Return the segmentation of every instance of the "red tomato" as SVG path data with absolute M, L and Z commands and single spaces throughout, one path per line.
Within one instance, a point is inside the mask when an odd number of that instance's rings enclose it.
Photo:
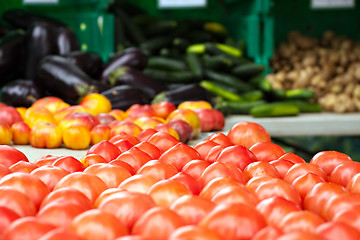
M 234 179 L 235 178 L 227 177 L 220 177 L 213 179 L 206 184 L 201 191 L 199 195 L 201 197 L 211 200 L 220 190 L 230 186 L 242 186 L 242 184 Z
M 214 162 L 205 169 L 201 175 L 199 181 L 202 186 L 204 186 L 208 183 L 213 179 L 220 177 L 229 177 L 233 178 L 240 183 L 246 184 L 246 178 L 242 172 L 238 169 L 236 165 L 231 165 L 233 164 L 229 163 Z
M 62 188 L 60 188 L 53 191 L 45 197 L 41 204 L 40 209 L 40 210 L 44 208 L 48 205 L 50 205 L 54 203 L 55 202 L 60 203 L 75 204 L 82 207 L 84 210 L 88 210 L 92 208 L 92 204 L 88 197 L 83 193 L 81 191 L 74 188 L 66 187 Z
M 272 179 L 262 183 L 255 189 L 255 193 L 260 201 L 274 196 L 284 197 L 283 198 L 293 203 L 297 206 L 301 207 L 301 198 L 292 185 L 281 179 L 275 178 Z
M 161 118 L 166 119 L 169 114 L 173 111 L 176 110 L 176 106 L 171 102 L 167 101 L 162 101 L 164 102 L 154 103 L 150 105 L 154 112 L 154 115 Z
M 325 173 L 321 168 L 314 164 L 308 163 L 296 163 L 291 167 L 285 175 L 283 179 L 288 182 L 291 183 L 297 178 L 308 173 L 311 173 L 316 174 L 326 181 L 327 177 Z
M 317 227 L 316 231 L 315 231 L 321 238 L 326 240 L 335 239 L 336 239 L 356 240 L 360 239 L 360 232 L 356 229 L 345 223 L 341 222 L 330 221 L 324 223 Z
M 14 123 L 11 125 L 12 136 L 12 140 L 14 144 L 19 145 L 28 145 L 29 143 L 29 139 L 31 128 L 23 121 L 19 121 Z
M 275 226 L 280 228 L 280 221 L 286 216 L 292 212 L 297 211 L 301 211 L 301 207 L 290 201 L 280 196 L 275 196 L 264 199 L 257 204 L 256 209 L 263 215 L 266 220 L 268 225 L 275 225 Z
M 221 240 L 220 236 L 215 232 L 203 227 L 194 225 L 189 225 L 191 226 L 184 226 L 177 229 L 170 235 L 169 240 L 187 240 L 191 239 L 202 240 Z
M 136 137 L 136 136 L 144 130 L 139 126 L 133 122 L 129 121 L 131 120 L 126 120 L 118 121 L 120 120 L 116 120 L 107 125 L 111 127 L 110 134 L 110 138 L 122 133 L 122 132 L 126 132 L 125 133 Z
M 104 191 L 99 195 L 94 204 L 94 208 L 98 208 L 99 205 L 109 197 L 113 195 L 114 194 L 121 192 L 126 191 L 126 190 L 117 187 L 115 188 L 109 188 Z
M 79 160 L 72 156 L 62 156 L 64 157 L 59 157 L 52 165 L 52 166 L 56 166 L 61 168 L 69 172 L 70 173 L 76 172 L 80 172 L 84 170 L 85 168 L 84 166 Z
M 324 207 L 325 219 L 329 220 L 333 219 L 335 215 L 342 211 L 351 210 L 358 205 L 360 205 L 360 194 L 358 193 L 345 192 L 345 193 L 333 196 L 327 201 Z
M 158 132 L 160 132 L 152 128 L 148 128 L 148 129 L 143 130 L 137 137 L 140 142 L 144 142 L 148 140 L 151 136 Z
M 2 206 L 0 206 L 0 238 L 2 235 L 4 230 L 9 227 L 12 222 L 20 217 L 17 213 L 10 209 L 6 207 Z
M 139 235 L 147 239 L 167 240 L 172 233 L 178 228 L 185 225 L 184 220 L 177 214 L 173 211 L 167 208 L 163 207 L 154 207 L 143 214 L 135 223 L 132 229 L 132 235 Z
M 171 204 L 170 209 L 177 213 L 178 215 L 184 219 L 186 225 L 197 225 L 209 212 L 213 210 L 213 209 L 216 205 L 211 201 L 195 195 L 186 195 L 177 199 Z
M 280 240 L 302 240 L 306 239 L 307 240 L 316 240 L 323 239 L 317 234 L 307 232 L 303 232 L 299 231 L 301 232 L 296 232 L 288 233 L 284 234 L 278 238 L 275 239 Z
M 119 188 L 129 191 L 135 192 L 146 193 L 157 181 L 154 177 L 147 175 L 140 174 L 136 174 L 123 181 L 119 186 Z
M 309 191 L 313 189 L 313 188 L 316 184 L 321 182 L 325 182 L 325 180 L 323 178 L 316 174 L 310 172 L 303 175 L 302 175 L 293 180 L 292 184 L 295 189 L 299 194 L 302 199 L 304 199 L 304 198 Z
M 55 228 L 44 235 L 37 240 L 65 240 L 63 239 L 70 240 L 82 240 L 81 238 L 74 233 L 69 230 L 65 228 Z
M 215 146 L 212 148 L 210 150 L 204 159 L 205 160 L 210 163 L 212 163 L 216 161 L 217 161 L 218 156 L 219 156 L 223 149 L 225 149 L 225 147 L 221 145 L 217 145 L 219 146 Z
M 31 216 L 26 217 L 20 218 L 12 222 L 9 227 L 5 230 L 3 235 L 3 239 L 12 240 L 22 239 L 33 240 L 37 240 L 48 232 L 55 228 L 55 226 L 51 225 L 52 224 L 41 222 L 38 218 Z
M 97 154 L 88 154 L 86 155 L 80 159 L 80 161 L 86 169 L 89 165 L 90 166 L 97 163 L 107 163 L 107 162 L 101 155 Z
M 302 158 L 299 156 L 295 154 L 290 152 L 291 153 L 287 153 L 281 156 L 279 159 L 282 159 L 287 160 L 295 164 L 296 163 L 305 163 L 306 161 Z
M 153 109 L 150 105 L 144 104 L 146 105 L 137 104 L 135 104 L 126 110 L 127 117 L 130 118 L 136 118 L 144 116 L 146 116 L 150 117 L 155 115 L 155 113 Z
M 71 173 L 64 177 L 55 185 L 54 190 L 57 190 L 66 187 L 70 187 L 78 190 L 83 193 L 86 197 L 88 197 L 92 204 L 93 203 L 94 203 L 96 199 L 100 194 L 102 192 L 107 188 L 106 184 L 98 177 L 97 176 L 81 172 L 74 172 L 76 173 Z
M 313 157 L 310 162 L 317 165 L 324 170 L 324 172 L 328 175 L 330 175 L 334 168 L 344 162 L 351 161 L 353 160 L 347 155 L 336 151 L 322 151 L 313 156 Z
M 123 140 L 124 139 L 128 141 L 133 145 L 135 145 L 139 143 L 140 143 L 139 139 L 135 136 L 131 134 L 124 132 L 122 132 L 112 137 L 109 141 L 109 142 L 114 143 L 120 140 Z
M 279 178 L 283 179 L 288 170 L 294 165 L 294 163 L 288 160 L 284 159 L 279 159 L 268 162 L 275 167 L 278 172 L 279 176 Z
M 165 163 L 158 160 L 151 160 L 143 165 L 137 172 L 137 174 L 150 175 L 148 176 L 154 177 L 157 181 L 167 179 L 178 173 L 178 170 L 171 164 Z
M 114 142 L 113 144 L 118 147 L 121 152 L 122 153 L 127 151 L 131 149 L 134 145 L 129 142 L 129 141 L 125 139 L 121 139 L 119 140 Z
M 223 133 L 219 132 L 218 133 L 214 133 L 207 137 L 205 140 L 212 141 L 224 147 L 228 147 L 234 145 L 231 141 L 228 136 Z
M 91 146 L 86 155 L 91 154 L 98 154 L 102 156 L 107 162 L 109 162 L 114 159 L 118 157 L 121 153 L 120 149 L 112 143 L 104 140 L 99 143 L 95 144 L 96 145 Z
M 135 146 L 146 153 L 154 159 L 159 159 L 159 158 L 161 154 L 160 150 L 153 144 L 152 144 L 149 142 L 144 141 L 137 144 Z
M 8 145 L 0 145 L 0 164 L 5 165 L 3 166 L 9 167 L 14 164 L 20 161 L 22 161 L 29 162 L 28 158 L 25 155 L 25 154 L 15 148 Z
M 255 193 L 255 191 L 258 186 L 264 182 L 274 179 L 274 178 L 268 175 L 263 175 L 265 176 L 252 177 L 254 178 L 248 179 L 250 180 L 246 183 L 245 188 L 251 192 Z
M 269 134 L 265 128 L 258 124 L 253 122 L 240 122 L 232 126 L 227 135 L 233 144 L 245 146 L 246 148 L 250 148 L 252 146 L 256 143 L 261 142 L 267 142 L 271 141 L 270 135 Z
M 129 171 L 125 168 L 120 166 L 103 163 L 97 163 L 99 164 L 94 164 L 84 170 L 84 173 L 86 173 L 94 175 L 98 177 L 106 184 L 107 188 L 117 187 L 123 181 L 131 176 L 132 176 Z
M 42 157 L 39 157 L 41 158 L 35 160 L 34 162 L 37 166 L 41 167 L 42 166 L 47 166 L 51 165 L 59 158 L 58 156 L 50 155 L 46 155 Z
M 254 154 L 249 150 L 245 147 L 240 145 L 235 145 L 237 146 L 232 146 L 224 148 L 220 153 L 217 158 L 216 161 L 224 163 L 228 163 L 228 162 L 232 163 L 236 165 L 243 171 L 248 164 L 253 162 L 258 161 L 258 160 Z
M 244 186 L 238 185 L 240 186 L 233 186 L 225 187 L 215 194 L 211 200 L 215 203 L 219 205 L 220 204 L 229 204 L 240 203 L 255 207 L 258 202 L 258 200 L 254 193 L 248 191 Z
M 340 185 L 328 182 L 320 182 L 322 183 L 317 183 L 306 195 L 304 198 L 303 203 L 303 208 L 307 210 L 313 211 L 313 212 L 318 214 L 323 217 L 325 216 L 324 209 L 324 207 L 327 201 L 333 196 L 341 194 L 345 192 L 345 189 L 341 186 Z
M 120 166 L 127 169 L 130 173 L 132 175 L 134 175 L 136 172 L 134 168 L 130 165 L 127 163 L 123 161 L 118 159 L 119 160 L 114 159 L 116 160 L 112 160 L 112 161 L 108 163 L 112 165 Z
M 7 187 L 0 187 L 0 206 L 8 208 L 13 211 L 18 215 L 21 217 L 30 216 L 34 216 L 38 210 L 33 202 L 27 195 L 20 191 L 13 188 Z
M 22 121 L 22 118 L 19 112 L 14 107 L 10 106 L 4 106 L 0 108 L 0 119 L 4 122 L 8 124 L 10 126 L 14 123 L 20 121 Z
M 10 171 L 15 172 L 29 173 L 38 167 L 36 164 L 29 162 L 24 161 L 20 161 L 10 166 L 9 169 Z
M 357 174 L 351 178 L 346 187 L 346 188 L 349 192 L 360 193 L 360 173 Z
M 182 169 L 185 164 L 192 160 L 198 159 L 202 159 L 199 153 L 193 148 L 181 142 L 177 143 L 177 144 L 161 154 L 159 161 L 166 163 L 171 164 L 176 167 L 179 172 Z
M 300 231 L 314 233 L 317 227 L 325 222 L 320 216 L 310 211 L 304 210 L 302 211 L 294 211 L 289 213 L 282 218 L 284 219 L 280 219 L 280 223 L 278 225 L 281 230 L 285 233 L 297 232 Z
M 187 187 L 192 193 L 193 194 L 197 195 L 199 194 L 201 190 L 201 186 L 199 181 L 191 176 L 183 172 L 179 172 L 173 176 L 168 179 L 173 180 L 174 180 L 181 183 Z
M 351 208 L 345 209 L 340 210 L 333 218 L 332 220 L 338 222 L 342 222 L 347 224 L 355 228 L 355 229 L 359 229 L 360 225 L 360 206 L 358 205 L 356 205 Z
M 98 208 L 103 211 L 112 214 L 118 218 L 124 226 L 126 226 L 130 232 L 135 222 L 148 210 L 156 206 L 155 202 L 149 195 L 141 193 L 133 192 L 123 191 L 113 194 L 105 199 L 100 204 Z
M 50 191 L 52 191 L 54 187 L 58 182 L 60 180 L 65 176 L 69 174 L 69 172 L 59 167 L 55 166 L 42 166 L 33 170 L 30 174 L 35 176 L 39 178 L 40 180 L 46 184 Z
M 3 187 L 11 187 L 15 189 L 20 191 L 28 196 L 34 203 L 37 208 L 39 207 L 42 201 L 50 192 L 46 184 L 42 182 L 39 178 L 33 175 L 25 173 L 21 173 L 19 172 L 17 173 L 12 173 L 5 176 L 0 180 L 0 186 Z
M 6 175 L 12 173 L 12 172 L 9 168 L 4 165 L 0 164 L 0 179 Z
M 70 227 L 72 231 L 85 240 L 90 240 L 97 239 L 110 240 L 114 239 L 120 236 L 124 236 L 128 234 L 127 228 L 112 214 L 96 209 L 92 209 L 84 212 L 73 219 Z
M 203 160 L 191 160 L 185 165 L 181 171 L 191 176 L 195 179 L 199 180 L 201 175 L 206 168 L 211 164 Z
M 360 172 L 360 162 L 346 161 L 345 162 L 341 164 L 334 168 L 329 177 L 329 181 L 335 183 L 342 185 L 342 186 L 346 187 L 351 178 L 355 175 Z
M 49 204 L 42 208 L 37 214 L 37 218 L 42 222 L 51 224 L 57 227 L 66 227 L 70 226 L 71 223 L 74 218 L 78 215 L 85 211 L 83 207 L 77 204 L 61 201 L 63 202 L 57 201 L 59 202 L 54 202 L 51 204 Z
M 282 234 L 281 229 L 280 231 L 277 227 L 270 225 L 267 226 L 260 230 L 253 236 L 252 240 L 271 240 L 278 239 Z
M 147 240 L 141 236 L 137 235 L 126 235 L 128 236 L 119 237 L 114 240 Z
M 160 151 L 162 153 L 163 153 L 174 146 L 179 143 L 179 139 L 178 141 L 176 138 L 169 134 L 165 132 L 158 132 L 154 134 L 147 140 L 147 141 L 151 143 L 157 147 Z
M 218 233 L 221 238 L 229 240 L 236 239 L 250 239 L 260 230 L 266 226 L 266 223 L 262 215 L 254 208 L 244 204 L 238 204 L 224 205 L 220 205 L 216 207 L 206 216 L 200 221 L 199 226 L 205 227 Z
M 174 180 L 173 180 L 165 179 L 167 180 L 163 180 L 159 181 L 151 186 L 147 193 L 148 194 L 152 197 L 158 206 L 167 207 L 168 207 L 177 199 L 182 196 L 187 195 L 192 195 L 192 192 L 183 184 Z
M 201 159 L 205 159 L 205 158 L 210 150 L 214 147 L 220 144 L 213 142 L 215 141 L 209 140 L 205 140 L 198 143 L 194 146 L 194 149 L 200 154 L 201 158 Z
M 243 172 L 246 179 L 249 179 L 258 176 L 268 175 L 275 178 L 279 178 L 280 176 L 276 168 L 272 166 L 269 162 L 265 161 L 257 161 L 259 162 L 254 162 L 247 165 Z
M 204 132 L 208 132 L 213 130 L 216 131 L 221 131 L 223 128 L 225 123 L 225 119 L 222 113 L 217 110 L 213 109 L 197 108 L 199 109 L 194 109 L 200 120 L 201 124 L 201 131 Z
M 153 159 L 148 154 L 136 147 L 132 147 L 131 149 L 125 152 L 120 154 L 116 159 L 116 160 L 120 160 L 127 163 L 132 167 L 133 167 L 135 171 L 137 171 L 146 163 Z
M 283 155 L 286 154 L 285 150 L 279 145 L 275 144 L 271 142 L 260 142 L 251 146 L 249 149 L 256 157 L 259 161 L 270 161 L 275 160 L 279 158 Z

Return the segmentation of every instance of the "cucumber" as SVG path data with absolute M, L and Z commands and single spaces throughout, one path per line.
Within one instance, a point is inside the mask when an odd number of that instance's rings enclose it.
M 145 35 L 148 36 L 157 36 L 166 34 L 173 29 L 174 29 L 178 26 L 178 22 L 174 20 L 158 20 L 149 25 L 144 31 Z
M 263 99 L 264 95 L 265 94 L 261 91 L 259 90 L 255 90 L 248 92 L 241 95 L 245 101 L 249 101 L 250 102 L 254 101 L 258 101 L 262 99 Z
M 203 69 L 202 64 L 197 54 L 196 54 L 192 52 L 188 52 L 187 54 L 186 52 L 186 60 L 190 69 L 193 73 L 195 75 L 199 78 L 202 78 L 203 76 Z
M 319 103 L 312 103 L 302 100 L 287 100 L 286 103 L 289 103 L 294 105 L 298 107 L 300 111 L 300 112 L 305 113 L 322 112 L 323 108 L 322 107 Z
M 271 84 L 266 78 L 262 76 L 257 76 L 259 77 L 255 77 L 249 80 L 250 84 L 256 88 L 266 92 L 270 91 L 272 88 Z
M 205 51 L 205 44 L 199 43 L 201 44 L 193 44 L 187 47 L 187 48 L 186 52 L 190 52 L 198 54 L 203 54 Z
M 276 102 L 272 103 L 268 103 L 256 106 L 255 106 L 250 110 L 250 114 L 254 117 L 258 118 L 263 117 L 274 117 L 291 116 L 295 116 L 299 114 L 300 113 L 300 109 L 296 106 L 294 104 L 283 102 Z
M 285 97 L 288 99 L 309 99 L 315 97 L 315 93 L 312 91 L 308 89 L 298 88 L 300 89 L 287 90 L 285 93 Z
M 156 69 L 169 70 L 177 71 L 186 70 L 187 68 L 187 66 L 185 62 L 178 60 L 166 57 L 156 56 L 152 56 L 154 57 L 149 57 L 147 67 Z
M 145 68 L 144 73 L 153 78 L 163 83 L 193 83 L 197 81 L 197 76 L 192 73 L 191 71 L 187 70 L 180 71 L 176 71 L 162 70 L 150 68 Z
M 140 44 L 144 42 L 145 40 L 145 38 L 143 34 L 140 30 L 137 25 L 132 22 L 130 18 L 126 12 L 121 10 L 122 9 L 117 8 L 115 13 L 118 18 L 122 21 L 124 28 L 132 41 L 138 44 Z
M 217 35 L 226 36 L 228 34 L 227 30 L 224 25 L 221 24 L 216 22 L 206 22 L 203 27 L 204 29 L 205 30 L 212 33 Z
M 204 52 L 205 52 L 211 55 L 223 55 L 229 58 L 233 61 L 234 64 L 239 65 L 237 64 L 242 64 L 242 59 L 234 56 L 218 48 L 216 44 L 208 42 L 204 44 L 205 50 L 204 48 Z
M 205 54 L 204 54 L 202 59 L 204 67 L 205 67 L 211 70 L 228 69 L 230 69 L 233 65 L 233 61 L 229 58 L 223 55 L 218 55 L 212 56 Z
M 179 37 L 177 37 L 173 39 L 172 44 L 175 47 L 182 50 L 186 50 L 186 49 L 190 44 L 190 43 L 187 39 Z
M 160 49 L 165 47 L 168 46 L 171 41 L 171 38 L 167 36 L 158 36 L 160 37 L 151 38 L 140 44 L 140 48 L 147 54 L 154 54 L 155 52 L 160 50 Z
M 269 101 L 276 101 L 283 100 L 287 97 L 285 97 L 285 92 L 287 92 L 283 89 L 272 89 L 267 92 L 267 97 Z
M 235 101 L 240 102 L 238 101 L 243 101 L 243 98 L 239 95 L 235 93 L 229 91 L 220 87 L 214 83 L 209 81 L 203 80 L 198 84 L 209 92 L 226 100 L 231 101 Z
M 259 75 L 262 74 L 265 69 L 265 66 L 259 64 L 253 63 L 248 63 L 246 64 L 238 65 L 232 69 L 232 73 L 237 76 L 244 79 L 248 79 Z
M 262 105 L 266 103 L 264 100 L 261 100 L 249 102 L 232 102 L 221 100 L 217 100 L 216 98 L 214 108 L 220 111 L 224 114 L 226 115 L 231 114 L 249 114 L 250 110 L 254 107 Z
M 216 43 L 215 46 L 224 52 L 235 57 L 240 57 L 242 54 L 241 50 L 229 45 L 224 44 L 220 43 Z
M 254 87 L 247 83 L 229 74 L 221 73 L 206 69 L 204 72 L 206 77 L 211 80 L 230 86 L 236 89 L 240 92 L 242 93 L 254 90 Z

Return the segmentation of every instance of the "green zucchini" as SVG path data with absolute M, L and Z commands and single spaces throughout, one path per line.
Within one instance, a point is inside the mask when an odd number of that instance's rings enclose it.
M 176 71 L 162 70 L 150 68 L 145 68 L 144 73 L 153 78 L 163 83 L 193 83 L 197 81 L 197 76 L 192 73 L 191 71 L 187 70 L 180 71 Z
M 147 40 L 140 44 L 140 47 L 145 53 L 149 54 L 153 54 L 163 48 L 167 46 L 171 43 L 171 37 L 165 36 L 158 36 L 160 37 L 155 37 Z
M 237 76 L 244 79 L 248 79 L 259 75 L 262 74 L 265 69 L 265 66 L 259 64 L 253 63 L 249 63 L 245 64 L 242 64 L 237 66 L 232 69 L 232 73 Z
M 231 101 L 235 101 L 240 102 L 238 101 L 243 101 L 243 99 L 240 95 L 229 91 L 225 89 L 220 87 L 214 83 L 209 81 L 203 80 L 198 84 L 209 92 L 226 100 Z
M 213 43 L 208 42 L 204 44 L 204 52 L 205 52 L 211 55 L 223 55 L 229 58 L 233 61 L 234 64 L 239 65 L 237 64 L 242 64 L 243 62 L 242 58 L 236 57 L 233 55 L 226 52 L 221 49 L 214 43 Z
M 258 90 L 252 90 L 254 91 L 250 91 L 245 93 L 241 95 L 245 101 L 249 101 L 250 102 L 254 101 L 258 101 L 262 99 L 263 99 L 264 95 L 264 94 L 262 91 Z
M 205 51 L 205 44 L 201 43 L 197 44 L 193 44 L 187 47 L 187 48 L 186 52 L 190 52 L 198 54 L 203 54 Z
M 202 78 L 203 76 L 203 69 L 202 64 L 197 54 L 196 54 L 192 52 L 188 52 L 187 54 L 186 52 L 186 60 L 190 69 L 197 77 Z
M 187 39 L 179 37 L 177 37 L 173 39 L 172 44 L 175 47 L 179 49 L 184 50 L 190 45 L 190 43 Z
M 287 92 L 283 89 L 272 89 L 267 92 L 266 93 L 267 97 L 269 101 L 274 101 L 272 102 L 276 101 L 283 100 L 287 97 L 285 97 L 285 92 Z
M 247 83 L 241 80 L 240 79 L 229 74 L 216 72 L 208 69 L 207 68 L 204 72 L 206 77 L 211 80 L 224 84 L 226 84 L 236 89 L 240 92 L 242 93 L 254 90 L 254 87 Z
M 254 117 L 258 118 L 263 117 L 274 117 L 291 116 L 295 116 L 299 114 L 300 113 L 300 109 L 295 105 L 290 103 L 282 102 L 276 102 L 272 103 L 268 103 L 256 106 L 255 106 L 250 110 L 250 114 Z
M 203 66 L 211 70 L 212 70 L 229 69 L 233 66 L 233 61 L 229 58 L 223 55 L 218 55 L 212 56 L 205 54 L 204 54 L 202 58 Z
M 174 20 L 158 20 L 149 25 L 144 31 L 145 35 L 148 36 L 157 36 L 166 34 L 173 29 L 174 29 L 178 26 L 178 22 Z
M 179 60 L 166 57 L 157 56 L 153 56 L 148 58 L 148 63 L 147 67 L 157 69 L 169 70 L 176 71 L 186 70 L 187 68 L 186 62 Z
M 271 84 L 266 78 L 262 76 L 257 76 L 259 77 L 255 77 L 249 80 L 249 83 L 256 88 L 266 92 L 270 91 L 272 88 Z
M 288 99 L 309 99 L 315 97 L 315 93 L 312 91 L 308 89 L 298 88 L 300 89 L 296 89 L 288 90 L 285 92 L 285 97 Z
M 241 50 L 238 49 L 232 46 L 220 43 L 216 43 L 215 46 L 224 52 L 235 57 L 240 57 L 242 54 Z
M 265 104 L 266 102 L 263 100 L 254 101 L 250 102 L 236 102 L 226 101 L 220 98 L 215 98 L 214 103 L 214 108 L 220 111 L 224 114 L 226 115 L 231 114 L 249 114 L 250 111 L 253 107 Z
M 288 100 L 284 102 L 287 103 L 289 103 L 294 105 L 298 107 L 300 111 L 300 112 L 305 113 L 321 112 L 323 110 L 322 106 L 318 103 L 313 103 L 302 100 Z

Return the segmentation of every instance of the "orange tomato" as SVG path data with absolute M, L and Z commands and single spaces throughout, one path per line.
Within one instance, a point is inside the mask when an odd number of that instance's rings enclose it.
M 78 150 L 86 149 L 89 145 L 91 141 L 91 137 L 89 129 L 83 126 L 72 126 L 63 130 L 63 142 L 66 147 L 71 149 Z
M 96 115 L 100 113 L 107 113 L 111 111 L 112 107 L 111 102 L 104 96 L 98 93 L 92 93 L 87 95 L 81 100 L 80 105 L 84 106 L 87 108 L 91 109 L 94 114 Z

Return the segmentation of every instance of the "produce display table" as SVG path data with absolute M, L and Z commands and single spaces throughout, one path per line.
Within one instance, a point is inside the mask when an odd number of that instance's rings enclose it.
M 226 118 L 226 124 L 224 130 L 226 133 L 236 122 L 245 121 L 255 122 L 263 126 L 269 132 L 270 136 L 276 137 L 277 136 L 360 136 L 360 113 L 348 113 L 344 114 L 326 113 L 309 113 L 307 114 L 300 114 L 299 116 L 289 117 L 267 118 L 255 118 L 248 115 L 234 115 Z

